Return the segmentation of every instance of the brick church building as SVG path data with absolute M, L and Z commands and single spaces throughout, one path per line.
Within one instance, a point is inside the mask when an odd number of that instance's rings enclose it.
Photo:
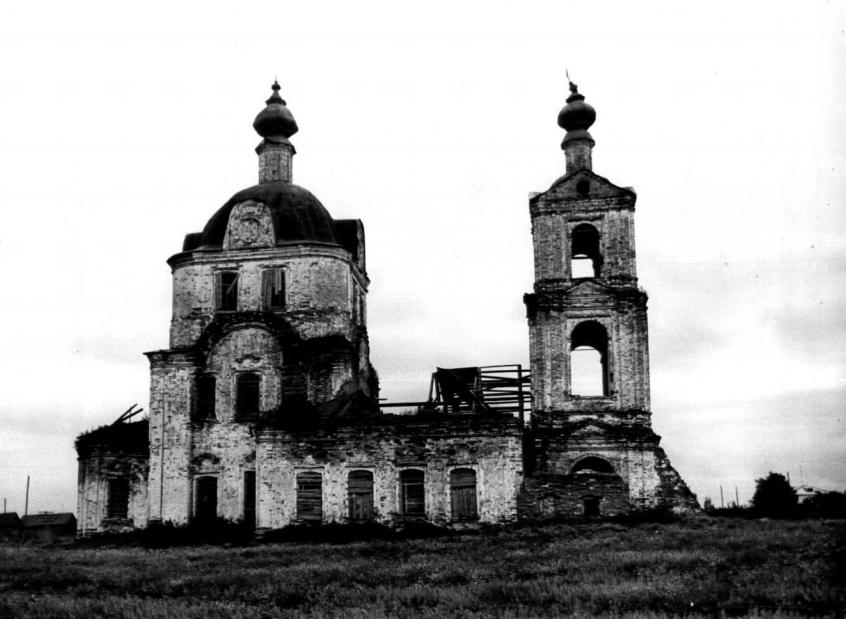
M 78 520 L 80 533 L 143 527 L 154 521 L 184 523 L 222 518 L 265 530 L 297 523 L 366 521 L 499 522 L 560 516 L 592 517 L 657 507 L 695 510 L 697 501 L 667 459 L 651 426 L 646 296 L 637 284 L 633 222 L 636 194 L 592 172 L 592 126 L 596 113 L 574 86 L 557 120 L 564 130 L 565 174 L 529 203 L 534 244 L 535 284 L 526 296 L 531 372 L 516 365 L 437 369 L 427 402 L 412 403 L 415 414 L 390 414 L 391 405 L 378 401 L 378 377 L 370 362 L 366 317 L 367 277 L 364 226 L 360 220 L 335 220 L 311 192 L 292 183 L 293 137 L 298 127 L 274 82 L 271 96 L 253 124 L 258 135 L 259 183 L 235 194 L 212 215 L 201 232 L 187 234 L 181 251 L 168 260 L 173 275 L 173 306 L 169 348 L 146 353 L 151 367 L 150 418 L 135 422 L 126 417 L 78 437 Z M 586 353 L 593 377 L 592 391 L 577 385 Z

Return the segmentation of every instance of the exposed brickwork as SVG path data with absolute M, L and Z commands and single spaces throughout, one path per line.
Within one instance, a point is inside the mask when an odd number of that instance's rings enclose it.
M 77 441 L 78 467 L 77 527 L 82 534 L 102 530 L 113 530 L 117 531 L 145 526 L 148 519 L 148 506 L 147 483 L 149 463 L 148 436 L 148 422 L 137 422 L 112 427 L 106 426 L 82 436 Z M 113 480 L 126 480 L 128 487 L 125 518 L 109 517 L 109 482 Z
M 535 291 L 525 296 L 529 324 L 533 398 L 532 428 L 526 446 L 527 476 L 520 494 L 520 516 L 583 515 L 592 512 L 611 514 L 652 507 L 696 508 L 695 499 L 658 446 L 660 438 L 651 431 L 646 294 L 637 287 L 633 220 L 636 196 L 632 190 L 618 187 L 590 171 L 590 159 L 582 159 L 582 167 L 557 180 L 548 191 L 534 196 L 530 201 L 535 258 Z M 604 393 L 593 397 L 572 394 L 572 349 L 587 342 L 578 329 L 595 335 L 587 344 L 598 351 L 603 360 Z M 576 278 L 570 267 L 578 256 L 589 255 L 594 268 L 593 276 Z M 573 466 L 586 457 L 608 465 L 609 471 L 573 472 Z M 596 240 L 595 247 L 576 237 L 580 229 Z
M 268 429 L 259 434 L 257 460 L 259 464 L 259 527 L 275 528 L 296 522 L 296 473 L 305 470 L 320 472 L 323 480 L 323 518 L 325 522 L 344 521 L 348 519 L 347 478 L 351 470 L 365 470 L 373 472 L 375 520 L 391 523 L 401 520 L 399 473 L 407 468 L 425 471 L 425 511 L 427 520 L 442 523 L 451 521 L 449 473 L 454 468 L 470 468 L 476 471 L 479 521 L 496 522 L 516 519 L 516 492 L 522 480 L 521 430 L 515 419 L 508 417 L 485 418 L 477 416 L 447 417 L 425 420 L 387 416 L 370 423 L 319 429 L 307 432 L 290 432 Z

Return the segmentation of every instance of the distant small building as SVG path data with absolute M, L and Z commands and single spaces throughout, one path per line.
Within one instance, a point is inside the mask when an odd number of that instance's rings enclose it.
M 46 542 L 73 540 L 76 535 L 77 520 L 73 513 L 40 513 L 31 515 L 25 515 L 21 520 L 24 539 Z
M 5 512 L 0 514 L 0 541 L 5 541 L 20 539 L 22 524 L 20 518 L 16 512 Z
M 795 489 L 797 495 L 798 503 L 803 503 L 809 499 L 818 495 L 826 493 L 825 491 L 812 487 L 808 485 L 803 485 L 796 488 Z

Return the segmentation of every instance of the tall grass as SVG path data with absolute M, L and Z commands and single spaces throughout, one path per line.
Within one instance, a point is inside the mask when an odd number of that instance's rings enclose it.
M 700 518 L 675 524 L 540 525 L 498 528 L 427 539 L 357 541 L 349 543 L 281 543 L 229 548 L 212 546 L 154 549 L 137 548 L 80 548 L 0 547 L 0 617 L 268 617 L 274 616 L 403 617 L 573 616 L 596 615 L 646 617 L 735 615 L 759 612 L 764 616 L 832 615 L 836 609 L 846 609 L 846 524 L 842 521 L 752 521 Z

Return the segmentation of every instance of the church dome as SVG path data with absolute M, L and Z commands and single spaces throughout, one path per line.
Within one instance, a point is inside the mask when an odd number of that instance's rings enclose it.
M 210 219 L 201 233 L 190 234 L 186 236 L 183 251 L 189 251 L 200 247 L 215 248 L 222 247 L 231 212 L 236 205 L 249 201 L 261 203 L 267 207 L 273 223 L 277 245 L 314 242 L 318 243 L 337 244 L 334 232 L 334 222 L 328 211 L 312 193 L 305 189 L 291 183 L 281 182 L 262 183 L 240 191 L 231 197 Z
M 291 112 L 286 106 L 286 102 L 279 94 L 280 86 L 277 81 L 272 86 L 273 93 L 270 98 L 266 100 L 266 106 L 256 117 L 253 124 L 254 129 L 262 137 L 272 141 L 283 141 L 298 132 L 298 126 Z
M 584 101 L 585 97 L 577 92 L 577 85 L 570 82 L 571 95 L 566 100 L 566 104 L 559 113 L 558 118 L 558 125 L 567 131 L 587 130 L 595 122 L 596 114 L 595 109 Z

